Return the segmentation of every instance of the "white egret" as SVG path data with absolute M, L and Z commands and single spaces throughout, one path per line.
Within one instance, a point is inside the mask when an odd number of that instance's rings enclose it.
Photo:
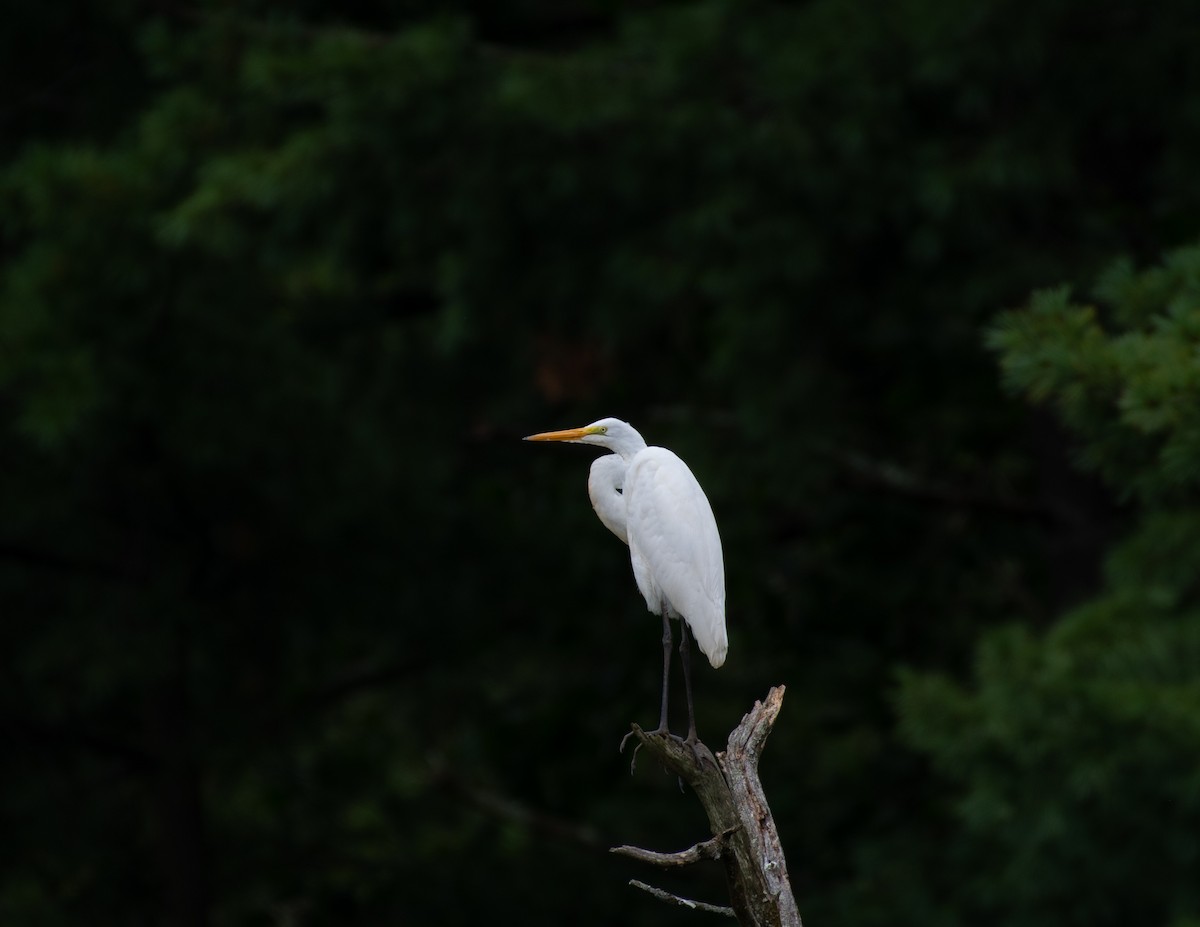
M 632 425 L 614 418 L 606 418 L 580 428 L 534 434 L 524 440 L 553 441 L 597 445 L 613 452 L 592 462 L 588 483 L 589 496 L 600 521 L 629 547 L 635 579 L 650 611 L 663 617 L 663 683 L 659 733 L 667 733 L 668 690 L 672 637 L 670 618 L 681 618 L 681 653 L 689 720 L 688 743 L 697 742 L 690 676 L 689 629 L 714 669 L 724 664 L 728 645 L 725 618 L 725 581 L 720 537 L 709 501 L 690 469 L 676 454 L 662 447 L 649 446 Z

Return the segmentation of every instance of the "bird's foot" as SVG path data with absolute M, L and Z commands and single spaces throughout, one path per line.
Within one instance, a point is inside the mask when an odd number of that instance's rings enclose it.
M 682 739 L 681 743 L 689 749 L 699 766 L 706 762 L 716 767 L 718 765 L 714 756 L 711 751 L 698 737 L 694 729 L 689 734 L 687 738 Z
M 625 734 L 620 743 L 619 752 L 623 753 L 627 742 L 631 736 L 634 736 L 642 733 L 639 728 L 635 725 L 630 731 Z M 632 777 L 636 768 L 636 764 L 637 752 L 642 748 L 642 742 L 640 739 L 634 749 L 631 760 L 630 773 Z
M 627 742 L 630 737 L 638 736 L 638 742 L 633 752 L 630 770 L 632 776 L 636 768 L 636 760 L 638 752 L 644 744 L 644 738 L 651 737 L 664 737 L 680 743 L 685 743 L 684 739 L 672 733 L 664 727 L 649 731 L 644 731 L 635 724 L 623 737 L 619 746 L 619 752 L 623 753 Z
M 683 739 L 678 735 L 673 734 L 666 726 L 661 726 L 653 731 L 646 732 L 646 736 L 654 736 L 669 739 L 679 743 L 684 743 Z

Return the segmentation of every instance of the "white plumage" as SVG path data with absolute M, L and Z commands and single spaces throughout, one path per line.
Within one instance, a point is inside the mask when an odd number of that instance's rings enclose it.
M 683 620 L 713 667 L 720 667 L 725 661 L 728 645 L 725 618 L 725 584 L 721 543 L 711 505 L 691 470 L 676 454 L 662 447 L 650 447 L 630 424 L 608 417 L 585 427 L 530 436 L 527 440 L 594 444 L 614 452 L 593 461 L 587 486 L 594 510 L 604 525 L 629 546 L 636 583 L 652 613 Z M 668 656 L 664 660 L 663 716 L 660 728 L 665 730 Z M 687 655 L 683 648 L 685 679 L 688 683 L 689 715 L 691 704 Z M 664 624 L 664 648 L 670 647 L 669 623 Z M 695 739 L 694 719 L 688 737 Z
M 651 612 L 685 619 L 699 646 L 714 668 L 723 665 L 728 645 L 725 621 L 725 588 L 722 550 L 714 516 L 708 501 L 693 473 L 677 455 L 662 447 L 647 447 L 635 455 L 625 477 L 624 496 L 627 515 L 626 527 L 636 582 Z

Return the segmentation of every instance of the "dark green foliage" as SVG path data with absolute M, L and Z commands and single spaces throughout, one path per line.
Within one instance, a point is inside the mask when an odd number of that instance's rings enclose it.
M 701 734 L 714 743 L 771 684 L 786 682 L 789 696 L 763 768 L 804 913 L 813 923 L 948 923 L 984 909 L 944 860 L 962 845 L 981 879 L 1009 864 L 1004 828 L 963 834 L 923 754 L 972 748 L 936 718 L 972 714 L 972 695 L 938 679 L 962 678 L 980 634 L 1021 614 L 1028 624 L 983 646 L 1041 679 L 1044 641 L 1116 616 L 1090 605 L 1042 638 L 1053 615 L 1095 593 L 1099 557 L 1128 515 L 1065 464 L 1061 436 L 1004 395 L 979 330 L 1034 288 L 1091 273 L 1120 252 L 1142 259 L 1195 234 L 1200 207 L 1200 86 L 1190 4 L 896 3 L 523 3 L 291 5 L 83 5 L 14 14 L 0 40 L 8 87 L 0 152 L 0 658 L 6 683 L 0 692 L 0 921 L 7 923 L 475 923 L 497 912 L 532 923 L 691 922 L 623 889 L 630 868 L 602 854 L 607 840 L 680 849 L 704 833 L 694 803 L 651 769 L 631 780 L 614 747 L 629 723 L 654 714 L 659 630 L 637 596 L 626 555 L 587 510 L 584 450 L 522 446 L 520 435 L 617 414 L 689 460 L 712 499 L 726 545 L 732 649 L 725 669 L 697 672 Z M 1096 469 L 1162 520 L 1194 501 L 1195 405 L 1176 406 L 1195 378 L 1162 364 L 1188 335 L 1186 255 L 1158 273 L 1106 275 L 1099 322 L 1052 294 L 996 331 L 1014 383 L 1059 402 Z M 1186 569 L 1166 535 L 1137 532 L 1110 562 L 1108 583 L 1135 596 L 1173 588 L 1172 616 L 1187 611 Z M 1131 727 L 1130 705 L 1081 698 L 1080 763 L 1093 736 Z M 1174 733 L 1156 727 L 1129 769 L 1146 776 L 1170 763 Z M 1062 914 L 1035 886 L 1005 909 L 994 881 L 986 909 Z M 899 665 L 913 672 L 901 739 L 889 699 Z M 711 870 L 680 878 L 683 893 L 720 900 Z M 1177 846 L 1144 870 L 1166 881 L 1187 858 Z M 1149 641 L 1134 646 L 1123 680 L 1153 663 Z M 1186 912 L 1188 897 L 1162 892 L 1155 912 Z M 1166 651 L 1176 674 L 1187 654 L 1182 630 Z M 1181 794 L 1177 778 L 1128 807 Z
M 1116 265 L 1102 277 L 1095 294 L 1109 312 L 1102 317 L 1092 305 L 1072 305 L 1067 289 L 1037 293 L 1027 311 L 1005 315 L 991 336 L 992 345 L 1004 352 L 1004 372 L 1010 384 L 1040 403 L 1052 399 L 1064 420 L 1084 438 L 1083 462 L 1099 471 L 1118 491 L 1133 490 L 1147 503 L 1194 499 L 1200 480 L 1200 372 L 1195 361 L 1200 343 L 1200 247 L 1172 253 L 1162 267 L 1137 275 L 1126 261 Z
M 1082 441 L 1083 458 L 1118 489 L 1137 493 L 1137 514 L 1132 533 L 1110 555 L 1101 596 L 1069 613 L 1042 637 L 1014 626 L 988 634 L 979 649 L 971 685 L 965 688 L 939 676 L 906 675 L 900 695 L 904 734 L 951 784 L 947 809 L 963 830 L 945 864 L 959 875 L 950 907 L 975 921 L 1032 924 L 1194 923 L 1200 912 L 1200 891 L 1195 875 L 1200 863 L 1200 778 L 1195 761 L 1200 745 L 1200 509 L 1197 505 L 1199 376 L 1195 359 L 1200 345 L 1200 248 L 1171 254 L 1162 267 L 1137 274 L 1124 262 L 1100 278 L 1097 307 L 1072 304 L 1066 289 L 1038 293 L 1027 308 L 1004 315 L 991 334 L 1011 386 L 1056 407 Z

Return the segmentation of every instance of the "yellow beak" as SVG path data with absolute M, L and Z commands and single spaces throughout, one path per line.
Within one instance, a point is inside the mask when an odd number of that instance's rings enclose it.
M 576 428 L 564 430 L 540 433 L 525 437 L 524 440 L 531 441 L 567 441 L 578 440 L 592 433 L 591 429 L 587 428 Z

